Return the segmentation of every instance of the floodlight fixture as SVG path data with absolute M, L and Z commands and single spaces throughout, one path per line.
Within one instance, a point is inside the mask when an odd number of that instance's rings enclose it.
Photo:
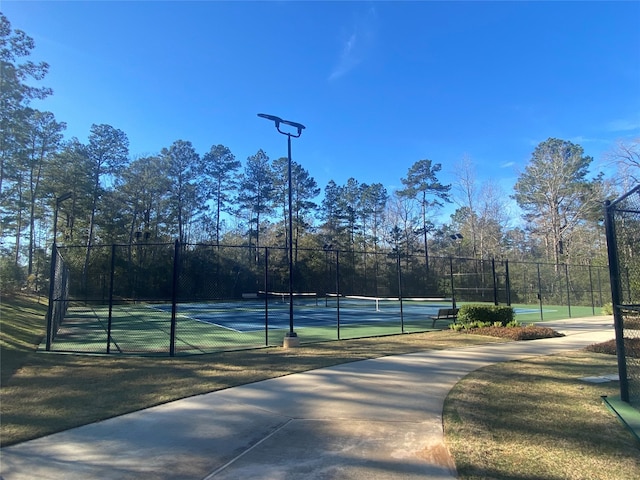
M 279 117 L 272 115 L 260 113 L 256 115 L 260 116 L 259 117 L 267 119 L 275 122 L 276 124 L 277 125 L 282 122 L 282 119 Z
M 297 129 L 298 131 L 298 136 L 302 133 L 300 132 L 306 128 L 304 125 L 303 125 L 299 123 L 286 120 L 283 120 L 280 122 L 290 126 L 291 126 Z
M 274 122 L 277 130 L 282 134 L 295 138 L 300 137 L 302 132 L 306 127 L 300 123 L 287 120 L 285 120 L 277 116 L 268 114 L 259 113 L 258 116 Z M 283 131 L 280 128 L 280 124 L 284 124 L 293 127 L 297 130 L 297 134 L 292 133 Z
M 68 199 L 72 197 L 73 196 L 73 192 L 68 192 L 56 198 L 56 201 L 59 205 L 59 203 Z
M 461 240 L 464 238 L 462 234 L 458 233 L 457 233 L 449 235 L 449 236 L 453 241 L 457 243 L 458 247 L 458 257 L 460 256 L 461 248 Z

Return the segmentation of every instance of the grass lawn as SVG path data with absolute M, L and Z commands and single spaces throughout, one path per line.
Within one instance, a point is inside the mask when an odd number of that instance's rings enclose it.
M 631 433 L 623 429 L 605 407 L 601 399 L 602 394 L 612 397 L 619 396 L 619 384 L 615 382 L 595 384 L 584 382 L 579 378 L 617 373 L 616 356 L 581 351 L 568 354 L 529 358 L 524 360 L 492 365 L 471 373 L 455 386 L 447 397 L 444 410 L 445 439 L 456 463 L 460 479 L 550 479 L 619 480 L 640 479 L 640 446 Z
M 4 446 L 177 399 L 283 375 L 352 361 L 430 349 L 454 348 L 481 343 L 507 341 L 503 339 L 445 331 L 320 343 L 287 350 L 278 347 L 175 358 L 153 358 L 67 355 L 34 351 L 44 334 L 45 306 L 25 297 L 5 298 L 0 303 L 0 336 L 2 381 L 0 399 L 2 407 L 1 442 Z M 615 396 L 617 384 L 590 385 L 576 381 L 577 376 L 590 376 L 615 372 L 615 356 L 580 352 L 570 355 L 538 358 L 488 367 L 467 377 L 455 387 L 445 405 L 445 425 L 446 437 L 463 478 L 588 478 L 619 479 L 640 478 L 640 450 L 632 437 L 603 405 L 599 395 Z M 607 472 L 602 477 L 593 472 Z

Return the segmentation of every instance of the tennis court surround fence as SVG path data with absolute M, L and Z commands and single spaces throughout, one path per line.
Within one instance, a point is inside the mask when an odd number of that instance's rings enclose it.
M 616 335 L 616 348 L 620 381 L 621 400 L 640 409 L 640 208 L 640 185 L 615 201 L 606 203 L 606 229 L 614 315 L 614 323 Z
M 191 244 L 160 244 L 142 241 L 131 245 L 94 245 L 87 254 L 86 246 L 64 246 L 56 249 L 54 282 L 51 291 L 51 310 L 46 349 L 87 352 L 173 355 L 210 352 L 282 344 L 283 330 L 272 322 L 275 304 L 258 292 L 288 292 L 288 257 L 284 248 Z M 566 318 L 579 308 L 579 315 L 600 313 L 601 306 L 611 298 L 607 266 L 572 265 L 430 256 L 427 263 L 424 255 L 346 251 L 331 249 L 297 249 L 295 253 L 294 283 L 296 293 L 315 293 L 315 303 L 334 309 L 326 318 L 332 319 L 323 328 L 305 329 L 300 341 L 309 342 L 428 330 L 432 323 L 426 318 L 415 320 L 400 306 L 394 320 L 383 328 L 374 328 L 364 320 L 342 324 L 339 302 L 329 303 L 328 298 L 354 295 L 387 299 L 439 298 L 450 306 L 466 302 L 515 305 L 527 305 L 535 320 L 544 319 L 551 305 Z M 234 328 L 219 328 L 214 332 L 215 316 L 245 318 L 251 311 L 252 321 L 258 324 L 250 333 Z M 190 311 L 200 305 L 212 305 L 211 323 L 188 321 Z

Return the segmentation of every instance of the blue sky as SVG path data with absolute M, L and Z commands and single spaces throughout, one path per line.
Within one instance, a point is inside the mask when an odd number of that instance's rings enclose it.
M 45 2 L 1 0 L 0 8 L 15 28 L 25 30 L 37 43 L 31 59 L 49 62 L 50 72 L 42 84 L 54 88 L 54 95 L 38 105 L 69 125 L 65 136 L 86 140 L 91 124 L 106 123 L 123 130 L 129 136 L 131 157 L 156 153 L 179 139 L 190 140 L 201 155 L 214 144 L 226 144 L 241 162 L 261 148 L 273 159 L 286 155 L 286 139 L 256 113 L 268 113 L 307 125 L 302 137 L 293 141 L 293 158 L 309 171 L 322 189 L 332 179 L 341 186 L 351 176 L 364 183 L 381 182 L 391 193 L 414 162 L 426 158 L 443 165 L 442 181 L 453 182 L 456 167 L 465 156 L 474 162 L 479 182 L 490 178 L 500 183 L 508 193 L 539 142 L 553 136 L 578 143 L 598 162 L 617 139 L 640 136 L 640 2 L 226 2 Z

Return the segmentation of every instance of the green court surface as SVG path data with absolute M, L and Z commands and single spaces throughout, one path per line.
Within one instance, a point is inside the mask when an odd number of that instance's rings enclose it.
M 573 306 L 569 307 L 565 305 L 544 305 L 541 307 L 537 305 L 514 304 L 515 316 L 516 320 L 522 323 L 530 323 L 548 321 L 552 321 L 564 319 L 585 317 L 601 315 L 601 307 L 581 306 Z
M 78 305 L 69 307 L 65 319 L 52 344 L 52 350 L 69 352 L 158 355 L 166 356 L 170 353 L 171 323 L 172 313 L 170 304 L 131 304 L 113 306 L 109 323 L 109 308 L 105 306 Z M 285 302 L 271 302 L 266 316 L 263 302 L 236 301 L 177 304 L 174 350 L 176 355 L 193 354 L 281 345 L 285 334 L 289 331 L 289 305 Z M 451 302 L 445 299 L 427 301 L 406 299 L 402 302 L 382 301 L 341 300 L 339 314 L 335 300 L 313 299 L 294 306 L 294 330 L 299 336 L 302 344 L 343 339 L 421 332 L 431 330 L 431 316 L 436 314 L 439 308 L 451 308 Z M 590 307 L 579 307 L 555 306 L 513 305 L 518 322 L 528 323 L 576 317 L 593 316 L 594 310 Z M 446 322 L 438 322 L 437 329 L 447 328 Z M 601 314 L 596 308 L 595 315 Z

